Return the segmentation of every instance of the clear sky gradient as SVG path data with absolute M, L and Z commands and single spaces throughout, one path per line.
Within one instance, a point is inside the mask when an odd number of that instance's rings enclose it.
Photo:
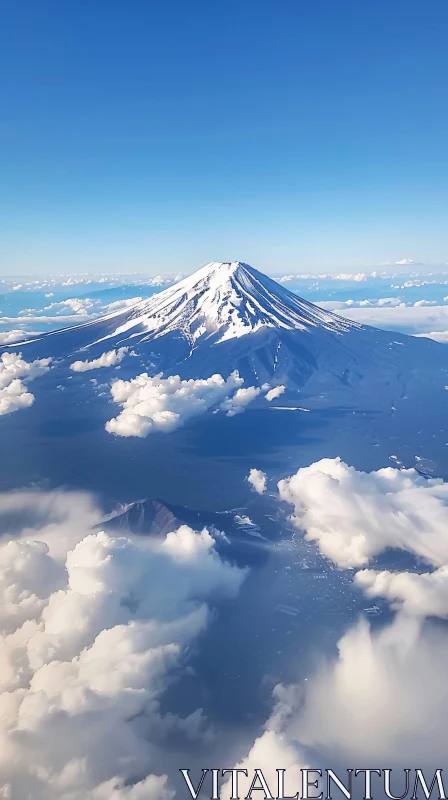
M 424 262 L 448 262 L 448 103 L 447 0 L 97 0 L 5 0 L 0 8 L 1 154 L 0 195 L 0 273 L 10 274 L 100 270 L 182 271 L 189 272 L 209 260 L 242 260 L 271 271 L 352 269 L 410 258 Z

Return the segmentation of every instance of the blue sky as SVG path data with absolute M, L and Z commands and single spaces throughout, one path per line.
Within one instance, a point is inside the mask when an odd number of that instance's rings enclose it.
M 245 260 L 262 269 L 312 271 L 362 267 L 408 258 L 424 262 L 448 262 L 448 113 L 446 100 L 448 7 L 445 0 L 365 0 L 226 0 L 88 0 L 6 1 L 0 10 L 1 172 L 0 176 L 1 274 L 96 270 L 189 271 L 210 260 Z

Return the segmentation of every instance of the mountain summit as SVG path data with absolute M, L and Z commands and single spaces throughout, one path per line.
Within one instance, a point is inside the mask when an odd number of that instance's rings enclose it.
M 276 282 L 247 264 L 238 262 L 210 262 L 191 275 L 148 300 L 142 301 L 131 309 L 125 323 L 116 329 L 115 334 L 129 333 L 137 327 L 145 328 L 150 338 L 154 339 L 173 331 L 179 331 L 192 343 L 212 337 L 215 344 L 257 331 L 264 327 L 304 331 L 319 327 L 337 333 L 343 333 L 351 328 L 360 326 L 329 313 L 298 297 Z

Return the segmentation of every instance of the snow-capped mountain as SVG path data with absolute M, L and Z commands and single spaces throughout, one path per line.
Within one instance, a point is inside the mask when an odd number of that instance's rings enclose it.
M 122 342 L 147 341 L 154 340 L 173 332 L 180 333 L 191 344 L 210 339 L 213 344 L 253 333 L 264 327 L 305 331 L 320 327 L 335 333 L 343 333 L 353 328 L 362 328 L 358 324 L 321 309 L 309 302 L 300 298 L 272 279 L 243 262 L 210 262 L 192 274 L 149 299 L 143 300 L 125 310 L 116 311 L 96 320 L 77 327 L 78 335 L 83 338 L 88 337 L 90 344 L 118 337 Z M 68 328 L 47 335 L 58 337 L 67 333 Z
M 305 388 L 309 397 L 349 389 L 361 384 L 369 395 L 380 380 L 397 388 L 397 375 L 413 368 L 426 369 L 445 361 L 443 348 L 435 343 L 365 327 L 324 310 L 292 293 L 282 285 L 243 262 L 211 262 L 193 274 L 152 297 L 131 307 L 82 325 L 42 335 L 37 339 L 14 345 L 28 355 L 68 359 L 97 359 L 107 351 L 127 347 L 138 358 L 126 358 L 120 365 L 122 378 L 141 367 L 151 373 L 180 374 L 182 378 L 206 378 L 217 372 L 226 377 L 236 368 L 248 385 L 267 383 Z
M 335 333 L 343 333 L 351 328 L 360 326 L 329 313 L 298 297 L 267 276 L 242 262 L 210 262 L 195 273 L 150 299 L 139 303 L 129 312 L 127 320 L 115 330 L 115 334 L 127 338 L 156 339 L 171 332 L 180 331 L 191 344 L 211 338 L 216 344 L 257 331 L 264 327 L 305 331 L 319 326 Z M 141 338 L 142 328 L 147 334 Z

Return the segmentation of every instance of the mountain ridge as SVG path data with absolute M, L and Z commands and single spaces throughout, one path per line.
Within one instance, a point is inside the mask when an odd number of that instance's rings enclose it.
M 146 325 L 149 338 L 156 338 L 174 330 L 181 330 L 192 344 L 202 337 L 208 338 L 219 332 L 216 344 L 257 331 L 263 327 L 276 327 L 291 330 L 306 330 L 312 327 L 322 327 L 336 333 L 341 333 L 353 328 L 362 328 L 358 324 L 321 309 L 297 296 L 244 262 L 210 262 L 191 275 L 147 300 L 141 301 L 130 309 L 128 320 L 116 333 L 122 333 L 130 329 L 136 324 Z

